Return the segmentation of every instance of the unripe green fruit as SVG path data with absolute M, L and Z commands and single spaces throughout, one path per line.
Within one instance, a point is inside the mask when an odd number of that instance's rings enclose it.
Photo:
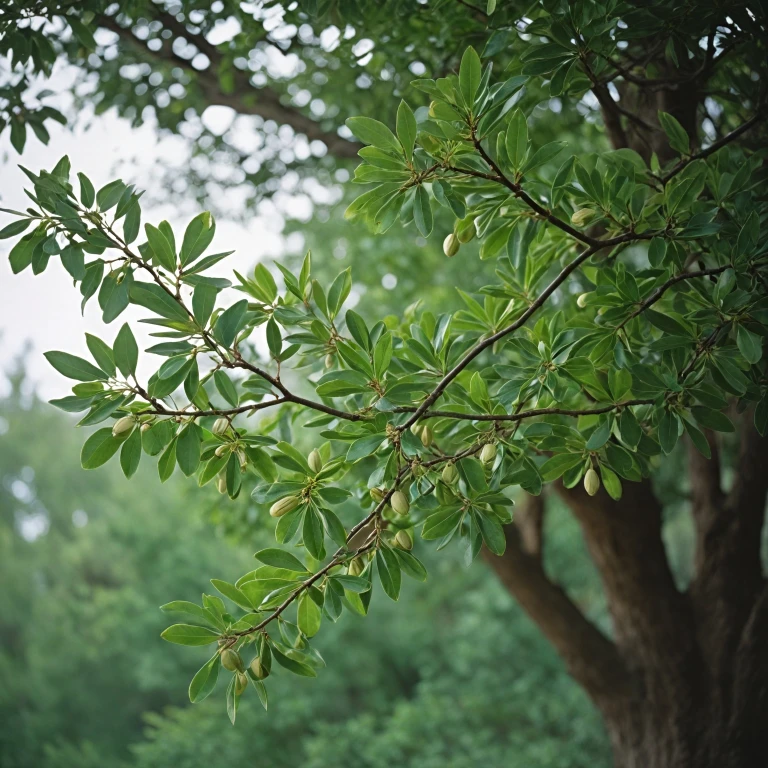
M 269 670 L 263 665 L 259 657 L 255 657 L 252 661 L 250 665 L 250 670 L 254 678 L 258 680 L 262 680 L 266 678 L 269 674 Z
M 362 558 L 356 557 L 349 563 L 348 570 L 349 575 L 358 576 L 362 574 L 365 569 L 365 563 Z
M 593 218 L 595 212 L 590 209 L 584 208 L 585 209 L 580 209 L 574 212 L 571 217 L 571 221 L 574 225 L 579 226 L 586 224 L 589 220 Z
M 248 683 L 248 679 L 246 675 L 242 672 L 238 672 L 235 678 L 235 691 L 237 695 L 241 695 L 247 687 Z
M 229 427 L 229 422 L 226 418 L 222 417 L 215 420 L 212 429 L 213 434 L 220 436 L 226 433 Z
M 314 473 L 318 473 L 322 469 L 323 465 L 323 461 L 321 455 L 317 449 L 313 449 L 310 453 L 308 457 L 308 463 L 310 468 Z
M 474 226 L 462 231 L 458 236 L 460 244 L 465 244 L 471 241 L 475 236 L 475 231 Z
M 425 425 L 421 433 L 421 438 L 422 444 L 426 447 L 432 446 L 433 440 L 433 432 L 430 427 Z
M 413 541 L 409 533 L 404 530 L 399 530 L 395 537 L 395 542 L 396 546 L 403 550 L 410 551 L 413 547 Z
M 134 416 L 124 416 L 117 420 L 113 426 L 112 433 L 114 437 L 120 437 L 132 431 L 136 423 Z
M 594 469 L 590 468 L 585 474 L 583 483 L 585 491 L 591 496 L 593 496 L 597 494 L 600 488 L 600 479 L 597 473 Z
M 225 473 L 220 473 L 217 477 L 216 482 L 216 486 L 218 491 L 222 494 L 227 494 L 227 481 Z
M 406 495 L 402 491 L 396 490 L 390 498 L 390 504 L 395 513 L 403 516 L 408 514 L 410 507 L 409 501 Z
M 271 507 L 269 513 L 274 518 L 280 517 L 292 511 L 298 507 L 300 503 L 298 496 L 289 496 L 281 499 L 274 503 Z
M 230 647 L 221 652 L 221 663 L 223 668 L 231 672 L 242 670 L 243 666 L 242 660 L 238 652 L 231 649 Z
M 325 366 L 328 370 L 329 369 L 333 366 L 334 362 L 334 356 L 330 353 L 326 355 L 325 360 Z
M 377 503 L 381 502 L 385 498 L 385 494 L 379 487 L 371 488 L 369 492 L 373 500 Z
M 448 463 L 444 468 L 441 475 L 442 479 L 446 484 L 451 485 L 457 480 L 459 475 L 458 470 L 454 463 Z
M 578 296 L 577 303 L 578 307 L 582 309 L 586 307 L 589 295 L 589 293 L 584 293 Z
M 495 444 L 489 443 L 484 445 L 480 454 L 481 461 L 485 464 L 489 464 L 493 462 L 496 456 L 497 450 Z
M 410 427 L 410 431 L 415 437 L 420 437 L 423 427 L 421 424 L 415 423 Z
M 451 233 L 444 239 L 443 246 L 443 250 L 445 255 L 450 258 L 456 255 L 460 248 L 460 242 L 458 238 L 455 234 Z

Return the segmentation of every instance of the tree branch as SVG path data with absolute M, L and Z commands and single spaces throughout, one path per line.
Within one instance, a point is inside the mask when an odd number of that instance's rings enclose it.
M 697 691 L 703 686 L 704 677 L 697 644 L 693 632 L 694 618 L 688 597 L 678 591 L 668 563 L 661 535 L 662 507 L 653 492 L 649 480 L 631 485 L 620 501 L 614 501 L 602 490 L 592 498 L 580 487 L 566 490 L 560 482 L 556 487 L 581 525 L 587 546 L 602 579 L 613 624 L 616 644 L 630 668 L 643 675 L 646 697 L 651 701 L 665 689 L 670 687 Z
M 638 316 L 648 308 L 658 301 L 670 287 L 681 281 L 697 277 L 702 277 L 719 274 L 729 268 L 730 264 L 720 267 L 689 272 L 684 272 L 672 277 L 652 292 L 649 297 L 639 304 L 638 308 L 617 326 L 615 330 L 620 330 L 634 318 Z
M 484 557 L 506 588 L 540 629 L 564 660 L 569 672 L 585 689 L 597 705 L 620 692 L 628 683 L 628 672 L 613 643 L 585 618 L 579 609 L 560 587 L 549 580 L 538 557 L 525 551 L 518 529 L 513 524 L 504 527 L 507 544 L 505 553 L 500 557 L 484 551 Z
M 216 74 L 223 62 L 222 54 L 218 48 L 207 41 L 204 36 L 190 32 L 185 25 L 170 14 L 157 13 L 156 18 L 168 29 L 174 33 L 174 38 L 164 42 L 160 37 L 155 38 L 164 44 L 156 51 L 152 50 L 127 27 L 123 27 L 113 16 L 103 16 L 99 18 L 99 25 L 117 34 L 122 39 L 135 46 L 145 55 L 153 59 L 169 61 L 184 68 L 192 77 L 209 103 L 230 107 L 240 114 L 257 116 L 291 126 L 297 133 L 304 134 L 309 141 L 320 140 L 326 145 L 330 154 L 343 159 L 354 158 L 362 145 L 325 130 L 315 121 L 297 109 L 281 102 L 280 95 L 269 87 L 255 88 L 246 74 L 235 68 L 231 69 L 236 85 L 231 91 L 223 89 Z M 175 38 L 183 38 L 198 48 L 212 62 L 207 70 L 201 71 L 194 68 L 190 60 L 176 54 L 171 47 Z
M 753 116 L 733 131 L 704 149 L 686 158 L 681 158 L 678 162 L 670 171 L 663 175 L 656 177 L 664 186 L 675 176 L 691 163 L 697 160 L 705 158 L 727 145 L 752 128 L 762 118 L 762 113 L 759 109 Z

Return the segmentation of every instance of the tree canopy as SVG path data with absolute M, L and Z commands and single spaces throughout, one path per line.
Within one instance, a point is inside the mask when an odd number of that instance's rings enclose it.
M 86 98 L 137 118 L 151 104 L 160 127 L 183 132 L 213 103 L 263 121 L 257 171 L 240 155 L 236 179 L 268 192 L 299 157 L 281 146 L 279 122 L 306 136 L 315 160 L 301 165 L 315 179 L 356 153 L 361 159 L 352 179 L 365 190 L 346 207 L 345 218 L 384 238 L 397 228 L 440 239 L 446 258 L 488 264 L 486 285 L 458 293 L 463 307 L 448 312 L 428 299 L 397 317 L 347 304 L 353 284 L 351 268 L 318 280 L 315 253 L 294 269 L 279 262 L 227 280 L 210 271 L 229 254 L 216 252 L 214 216 L 203 211 L 181 231 L 151 219 L 134 184 L 74 176 L 66 156 L 52 169 L 27 173 L 33 205 L 0 232 L 14 241 L 11 269 L 41 272 L 59 260 L 86 302 L 95 297 L 109 325 L 131 304 L 142 308 L 158 342 L 141 353 L 128 322 L 104 338 L 88 336 L 91 360 L 52 350 L 46 358 L 76 386 L 53 404 L 98 427 L 82 446 L 82 466 L 93 470 L 116 456 L 126 477 L 135 474 L 144 456 L 157 457 L 161 480 L 179 472 L 236 499 L 249 473 L 260 477 L 252 498 L 276 521 L 275 544 L 257 551 L 258 566 L 234 581 L 212 580 L 219 595 L 168 603 L 163 610 L 184 618 L 162 633 L 172 643 L 215 648 L 189 685 L 190 700 L 203 700 L 224 676 L 227 712 L 234 723 L 241 696 L 251 688 L 265 707 L 271 665 L 311 678 L 325 666 L 314 636 L 347 611 L 365 616 L 374 597 L 400 598 L 403 575 L 424 581 L 427 569 L 412 551 L 416 534 L 439 550 L 454 542 L 469 564 L 484 550 L 500 558 L 495 566 L 598 705 L 634 686 L 635 654 L 674 647 L 649 676 L 679 675 L 682 689 L 689 667 L 674 663 L 675 652 L 696 664 L 709 650 L 692 646 L 687 597 L 676 590 L 661 539 L 661 504 L 649 481 L 684 441 L 692 446 L 693 499 L 711 489 L 723 503 L 696 521 L 739 509 L 753 578 L 727 622 L 736 634 L 755 626 L 748 617 L 763 604 L 758 535 L 764 513 L 768 399 L 764 345 L 768 324 L 765 170 L 758 135 L 764 135 L 765 20 L 759 11 L 716 4 L 543 2 L 524 12 L 517 4 L 341 3 L 198 7 L 162 4 L 35 10 L 53 21 L 45 28 L 13 26 L 3 39 L 17 58 L 43 71 L 59 50 L 79 65 L 94 87 Z M 616 642 L 590 622 L 540 566 L 541 525 L 512 510 L 516 501 L 538 496 L 551 483 L 571 500 L 605 581 Z M 600 111 L 607 143 L 575 151 L 563 137 Z M 720 485 L 718 455 L 737 428 L 742 448 L 731 452 L 739 477 L 726 494 Z M 212 139 L 204 132 L 192 136 L 196 152 L 234 152 L 235 132 Z M 726 572 L 738 546 L 729 546 L 693 579 Z M 292 66 L 283 79 L 268 61 L 279 49 Z M 210 42 L 223 20 L 240 30 L 222 43 Z M 20 150 L 25 116 L 17 111 L 9 120 Z M 646 511 L 642 518 L 605 517 L 621 501 L 622 509 Z M 157 360 L 151 377 L 136 375 L 139 358 Z M 543 104 L 565 115 L 548 131 Z M 631 591 L 640 583 L 656 589 L 657 602 Z M 716 468 L 716 490 L 704 482 L 704 465 Z M 467 25 L 457 50 L 457 18 Z

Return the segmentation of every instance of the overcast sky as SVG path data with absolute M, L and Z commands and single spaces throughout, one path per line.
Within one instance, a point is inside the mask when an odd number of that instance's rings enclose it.
M 2 240 L 0 244 L 0 359 L 4 371 L 28 341 L 33 348 L 25 360 L 29 375 L 43 397 L 67 395 L 68 383 L 49 366 L 41 354 L 45 351 L 59 349 L 87 356 L 84 333 L 91 332 L 111 343 L 124 319 L 136 318 L 138 311 L 130 307 L 116 322 L 103 326 L 96 298 L 91 299 L 82 317 L 79 290 L 54 258 L 45 273 L 34 277 L 30 269 L 19 275 L 12 275 L 7 255 L 14 240 Z M 89 130 L 81 127 L 72 132 L 50 121 L 46 125 L 52 134 L 47 147 L 30 132 L 24 152 L 21 158 L 10 145 L 8 130 L 0 138 L 0 206 L 23 210 L 29 202 L 23 191 L 28 181 L 16 165 L 20 162 L 33 171 L 52 168 L 62 155 L 69 155 L 74 173 L 81 170 L 92 180 L 97 189 L 114 178 L 113 170 L 119 158 L 141 158 L 127 171 L 121 168 L 121 178 L 153 193 L 153 197 L 162 198 L 162 189 L 153 188 L 153 166 L 162 154 L 164 162 L 183 162 L 185 155 L 184 141 L 173 136 L 159 140 L 154 128 L 146 125 L 138 129 L 111 113 L 91 119 Z M 280 223 L 255 217 L 246 226 L 218 218 L 214 251 L 236 250 L 222 265 L 219 274 L 230 275 L 233 268 L 243 272 L 253 267 L 258 259 L 278 255 L 283 249 L 283 239 L 279 234 Z M 143 206 L 143 221 L 157 222 L 168 219 L 180 237 L 190 216 L 178 217 L 173 206 Z M 13 220 L 9 215 L 0 213 L 0 227 Z M 134 325 L 137 333 L 148 326 Z

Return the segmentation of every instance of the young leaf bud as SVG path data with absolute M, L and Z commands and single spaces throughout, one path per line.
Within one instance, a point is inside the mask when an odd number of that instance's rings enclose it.
M 375 488 L 371 488 L 369 492 L 373 500 L 377 503 L 381 502 L 385 496 L 385 492 L 377 487 L 373 487 Z
M 334 358 L 333 354 L 329 353 L 328 353 L 325 358 L 325 368 L 329 369 L 333 367 L 334 362 Z
M 129 433 L 132 431 L 136 423 L 134 416 L 124 416 L 117 420 L 113 426 L 112 433 L 114 437 L 120 437 Z
M 600 488 L 600 479 L 596 471 L 591 467 L 585 474 L 583 482 L 585 491 L 591 496 L 596 495 Z
M 257 655 L 250 664 L 250 671 L 253 677 L 257 680 L 262 680 L 266 678 L 269 674 L 269 670 L 262 664 L 261 660 Z
M 397 489 L 390 498 L 390 504 L 394 512 L 399 515 L 403 516 L 408 514 L 410 507 L 409 501 L 406 495 L 401 491 Z
M 571 217 L 571 222 L 576 226 L 584 226 L 594 215 L 594 211 L 585 207 L 584 209 L 579 209 L 574 212 Z
M 212 429 L 213 434 L 220 436 L 226 433 L 229 427 L 229 421 L 223 417 L 219 417 L 214 423 Z
M 140 430 L 143 433 L 147 432 L 151 427 L 151 423 L 147 422 L 146 422 L 141 425 Z
M 410 534 L 405 530 L 399 530 L 395 537 L 395 545 L 401 549 L 409 551 L 413 548 L 413 541 Z
M 292 511 L 298 507 L 300 503 L 298 496 L 287 496 L 274 503 L 271 507 L 269 513 L 273 517 L 280 517 Z
M 244 692 L 248 685 L 248 679 L 246 675 L 242 672 L 238 672 L 235 677 L 235 691 L 237 695 L 241 695 Z
M 308 463 L 310 468 L 314 473 L 318 473 L 322 469 L 323 465 L 323 461 L 321 455 L 317 449 L 313 449 L 310 453 L 308 457 Z
M 222 667 L 226 670 L 234 672 L 243 670 L 243 662 L 238 652 L 230 648 L 227 648 L 221 652 L 221 661 Z
M 491 464 L 495 459 L 497 451 L 496 445 L 492 443 L 487 443 L 489 444 L 484 445 L 481 451 L 480 456 L 481 461 L 485 464 Z
M 460 248 L 460 242 L 456 234 L 451 233 L 444 239 L 443 246 L 443 250 L 445 255 L 450 258 L 456 255 Z
M 216 448 L 215 453 L 216 457 L 221 457 L 230 450 L 231 447 L 230 444 L 225 443 L 225 444 L 220 445 Z
M 433 432 L 431 428 L 427 425 L 425 425 L 421 433 L 421 438 L 422 444 L 426 447 L 432 446 L 433 441 Z
M 577 306 L 582 309 L 586 307 L 589 295 L 589 293 L 582 293 L 577 299 Z
M 423 427 L 424 426 L 418 423 L 414 423 L 410 428 L 411 433 L 416 437 L 420 437 Z
M 458 470 L 452 462 L 445 465 L 441 476 L 444 483 L 451 485 L 457 480 L 459 475 Z

